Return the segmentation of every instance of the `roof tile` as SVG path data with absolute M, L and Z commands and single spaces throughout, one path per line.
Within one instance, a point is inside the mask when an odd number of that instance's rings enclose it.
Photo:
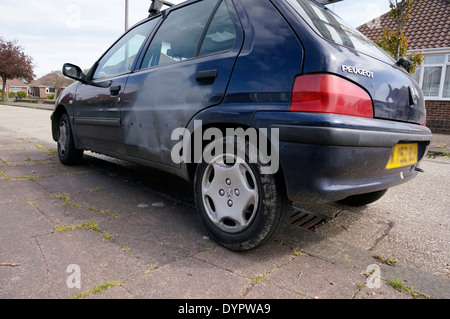
M 407 22 L 405 29 L 405 36 L 409 38 L 408 49 L 416 50 L 421 49 L 445 47 L 450 47 L 450 0 L 422 0 L 415 9 L 411 17 Z M 395 29 L 395 21 L 389 16 L 388 12 L 379 17 L 380 21 L 380 27 L 370 27 L 371 24 L 364 24 L 357 28 L 361 32 L 371 39 L 374 40 L 382 36 L 385 29 Z

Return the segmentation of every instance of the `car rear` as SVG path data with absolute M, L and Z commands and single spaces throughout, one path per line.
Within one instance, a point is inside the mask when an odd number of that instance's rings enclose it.
M 293 81 L 290 106 L 287 112 L 261 112 L 256 115 L 255 121 L 259 126 L 269 122 L 271 128 L 279 128 L 280 148 L 279 155 L 285 178 L 289 198 L 294 201 L 317 200 L 340 200 L 353 195 L 364 194 L 384 190 L 412 179 L 419 172 L 418 164 L 425 154 L 431 138 L 431 131 L 425 126 L 426 114 L 423 94 L 416 81 L 385 52 L 356 30 L 348 26 L 332 12 L 314 1 L 306 0 L 272 0 L 273 4 L 289 23 L 304 48 L 303 70 Z

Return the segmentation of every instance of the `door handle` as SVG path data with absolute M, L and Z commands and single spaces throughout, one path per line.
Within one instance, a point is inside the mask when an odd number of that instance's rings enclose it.
M 121 89 L 121 86 L 119 85 L 117 86 L 111 86 L 110 88 L 110 92 L 112 96 L 114 96 L 118 95 Z
M 196 79 L 198 82 L 205 83 L 213 83 L 215 79 L 216 79 L 218 75 L 218 70 L 216 69 L 212 69 L 214 70 L 210 70 L 200 71 L 196 73 Z

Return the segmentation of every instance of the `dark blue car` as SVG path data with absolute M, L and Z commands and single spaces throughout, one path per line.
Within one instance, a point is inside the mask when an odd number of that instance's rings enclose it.
M 331 11 L 317 2 L 308 0 L 191 0 L 160 12 L 161 1 L 153 1 L 150 16 L 129 30 L 84 75 L 76 65 L 64 64 L 64 75 L 79 80 L 61 93 L 52 116 L 52 130 L 61 162 L 68 165 L 80 162 L 84 149 L 154 167 L 177 175 L 192 182 L 199 215 L 215 240 L 230 249 L 247 250 L 261 245 L 276 235 L 289 220 L 292 202 L 319 201 L 339 201 L 351 205 L 365 205 L 379 199 L 389 188 L 411 180 L 419 172 L 418 163 L 423 157 L 431 139 L 431 132 L 425 125 L 424 97 L 419 86 L 407 72 L 403 63 L 397 62 L 359 32 L 347 25 Z

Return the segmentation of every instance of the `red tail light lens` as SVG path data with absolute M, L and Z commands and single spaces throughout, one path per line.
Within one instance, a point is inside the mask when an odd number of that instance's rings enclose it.
M 314 112 L 338 114 L 373 118 L 373 106 L 371 97 L 366 91 L 357 85 L 343 78 L 329 74 L 310 74 L 296 77 L 293 89 L 290 111 L 297 112 Z
M 427 115 L 426 108 L 424 110 L 424 120 L 422 124 L 420 125 L 425 126 L 426 126 Z

